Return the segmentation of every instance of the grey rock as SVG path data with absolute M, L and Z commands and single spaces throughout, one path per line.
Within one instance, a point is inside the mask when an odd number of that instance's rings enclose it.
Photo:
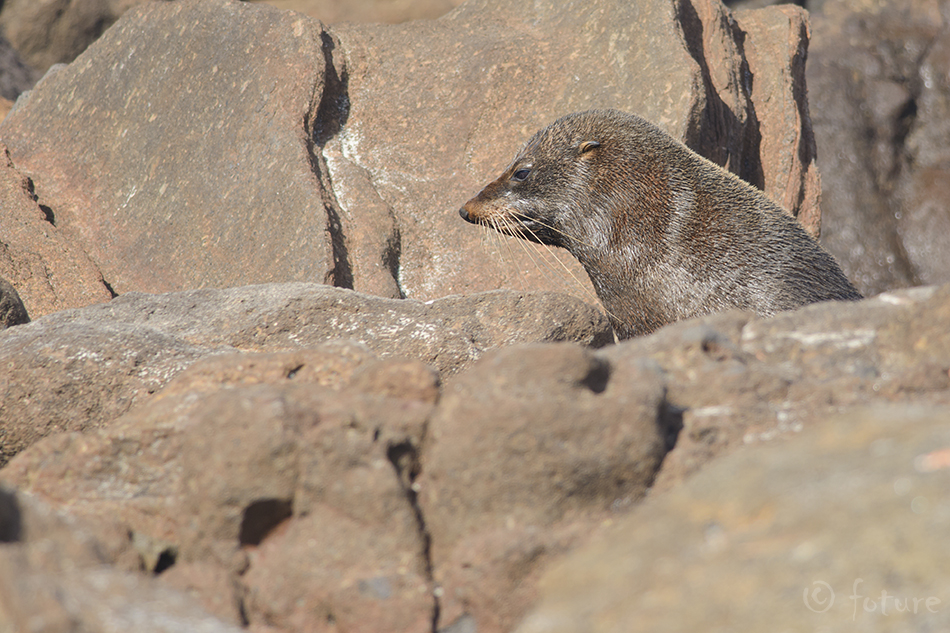
M 109 558 L 102 553 L 107 548 L 88 530 L 88 526 L 28 496 L 0 487 L 0 534 L 15 534 L 14 538 L 0 539 L 0 629 L 14 631 L 38 630 L 59 633 L 81 630 L 112 632 L 130 631 L 167 632 L 188 630 L 215 633 L 235 632 L 242 629 L 224 623 L 205 612 L 188 596 L 168 588 L 153 579 L 117 570 L 105 564 Z
M 352 339 L 383 357 L 410 357 L 431 365 L 447 376 L 459 371 L 491 349 L 520 342 L 571 341 L 598 346 L 613 340 L 607 319 L 594 308 L 574 298 L 550 293 L 527 294 L 501 291 L 446 298 L 431 302 L 385 299 L 318 284 L 289 283 L 220 290 L 209 289 L 159 295 L 129 293 L 110 302 L 79 309 L 62 311 L 0 333 L 0 357 L 6 369 L 0 376 L 0 395 L 3 405 L 0 421 L 0 464 L 37 439 L 57 431 L 93 429 L 107 423 L 143 401 L 199 358 L 238 350 L 269 351 L 303 349 L 338 339 Z
M 890 632 L 940 630 L 950 625 L 947 592 L 950 557 L 941 542 L 950 525 L 947 485 L 950 408 L 881 405 L 829 419 L 785 443 L 745 449 L 718 461 L 674 491 L 652 498 L 545 575 L 538 607 L 514 630 L 525 633 L 711 630 L 803 630 L 852 631 L 857 625 Z

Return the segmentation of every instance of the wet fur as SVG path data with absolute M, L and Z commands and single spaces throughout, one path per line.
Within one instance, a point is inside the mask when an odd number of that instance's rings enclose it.
M 857 300 L 862 298 L 830 255 L 792 218 L 757 189 L 697 154 L 644 119 L 617 111 L 603 110 L 566 115 L 531 138 L 505 172 L 459 210 L 463 218 L 524 239 L 565 248 L 583 264 L 619 338 L 642 335 L 674 321 L 737 307 L 764 317 L 824 300 Z

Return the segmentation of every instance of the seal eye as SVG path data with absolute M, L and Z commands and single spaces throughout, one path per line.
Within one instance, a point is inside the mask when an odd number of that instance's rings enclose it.
M 523 182 L 527 178 L 531 171 L 529 168 L 521 168 L 513 173 L 511 179 L 517 182 Z
M 594 141 L 585 141 L 580 144 L 578 148 L 578 154 L 584 154 L 601 146 L 600 142 Z

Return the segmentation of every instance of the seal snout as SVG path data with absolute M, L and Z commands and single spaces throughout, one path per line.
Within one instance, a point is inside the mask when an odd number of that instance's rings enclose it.
M 471 222 L 467 209 L 465 207 L 461 207 L 459 210 L 459 214 L 463 220 L 465 220 Z

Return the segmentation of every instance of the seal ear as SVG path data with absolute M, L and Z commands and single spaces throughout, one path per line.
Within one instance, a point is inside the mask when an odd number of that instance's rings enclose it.
M 578 148 L 578 154 L 584 154 L 601 146 L 600 142 L 591 140 L 589 141 L 585 141 L 580 144 Z

